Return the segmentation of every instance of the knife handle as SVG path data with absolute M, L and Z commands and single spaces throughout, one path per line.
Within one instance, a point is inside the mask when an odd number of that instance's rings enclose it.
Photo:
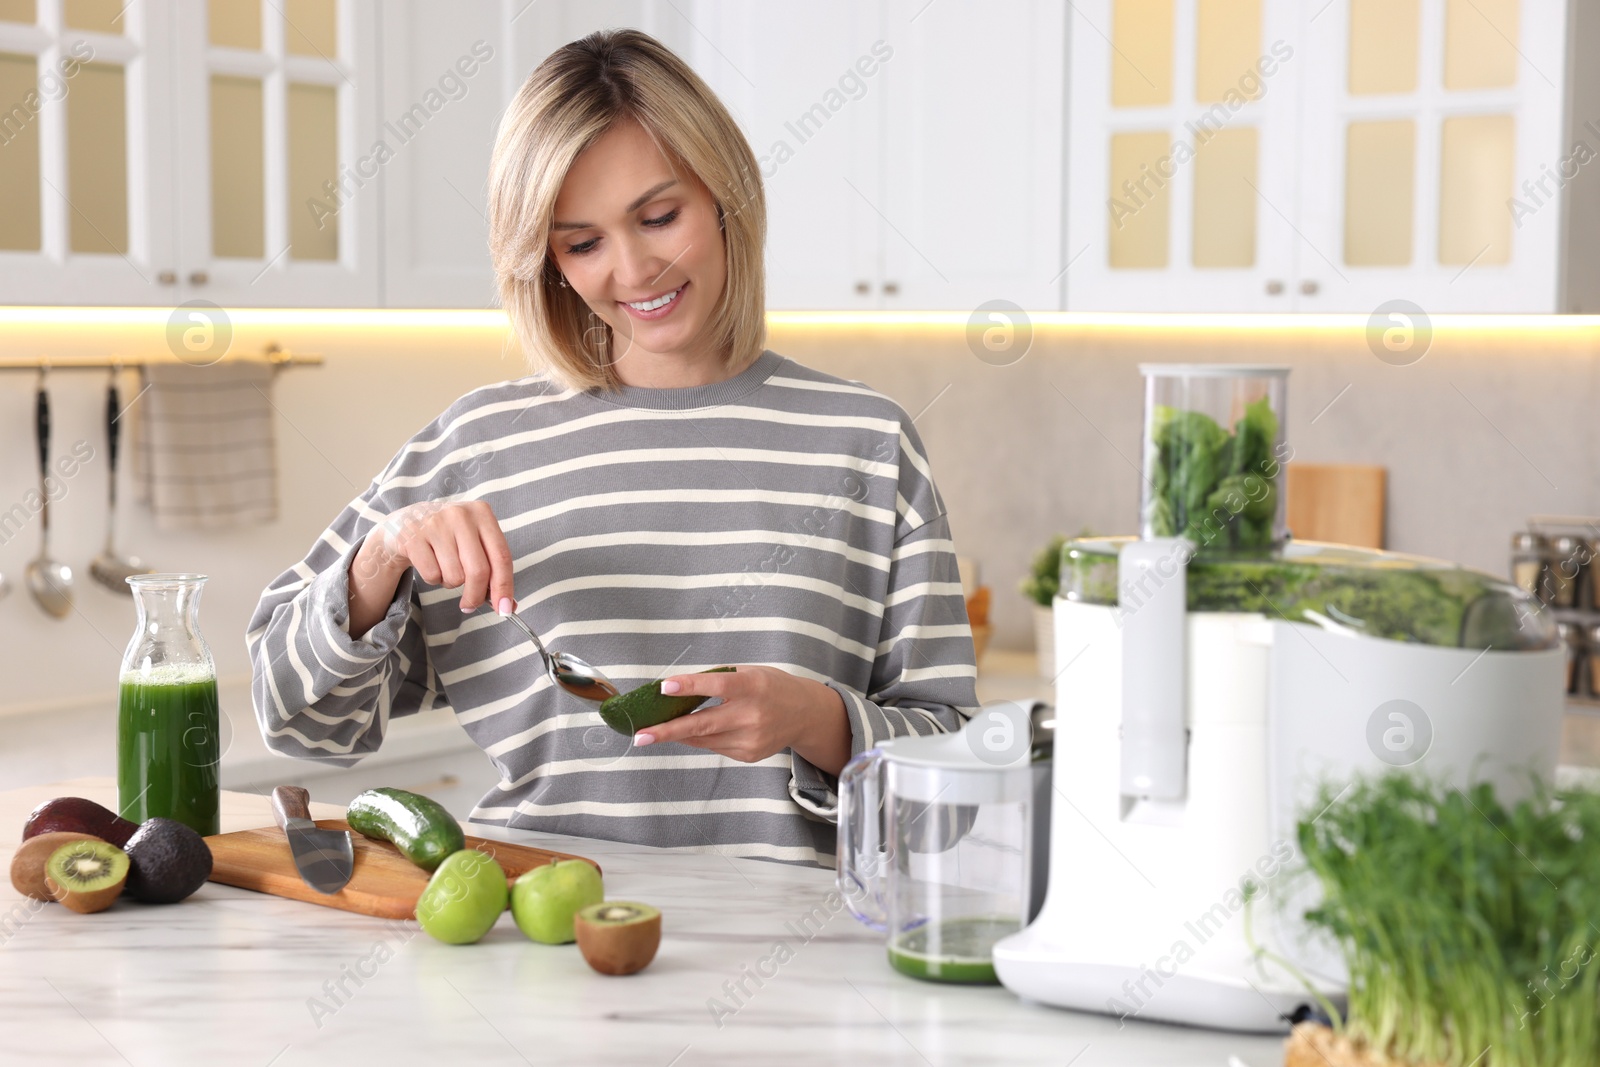
M 272 795 L 272 803 L 275 820 L 280 828 L 287 832 L 289 821 L 295 819 L 311 820 L 309 809 L 309 795 L 307 790 L 299 786 L 281 785 L 274 788 Z

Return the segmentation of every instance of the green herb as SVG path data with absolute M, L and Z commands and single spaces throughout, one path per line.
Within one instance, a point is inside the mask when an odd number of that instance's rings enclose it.
M 1039 606 L 1050 607 L 1058 591 L 1061 554 L 1067 539 L 1064 535 L 1056 535 L 1032 560 L 1029 575 L 1019 584 L 1020 591 Z
M 1332 936 L 1341 947 L 1350 977 L 1348 1012 L 1342 1027 L 1350 1038 L 1400 1060 L 1458 1067 L 1591 1067 L 1600 1061 L 1600 873 L 1600 792 L 1554 790 L 1535 780 L 1530 796 L 1507 807 L 1487 782 L 1463 790 L 1400 772 L 1358 781 L 1337 793 L 1329 786 L 1312 809 L 1322 813 L 1298 824 L 1299 849 L 1324 891 L 1322 903 L 1305 914 L 1308 923 Z
M 1194 557 L 1187 565 L 1186 594 L 1189 611 L 1257 613 L 1275 619 L 1312 624 L 1380 638 L 1456 648 L 1523 650 L 1553 647 L 1556 632 L 1546 613 L 1501 580 L 1469 569 L 1401 556 L 1334 547 L 1289 558 L 1280 551 Z M 1110 606 L 1118 604 L 1118 540 L 1108 539 L 1091 542 L 1068 542 L 1062 549 L 1061 578 L 1067 599 Z
M 1259 549 L 1271 545 L 1278 502 L 1277 479 L 1281 469 L 1272 456 L 1280 424 L 1265 396 L 1247 405 L 1232 434 L 1204 413 L 1159 405 L 1153 410 L 1151 434 L 1157 453 L 1150 475 L 1152 491 L 1147 518 L 1155 537 L 1186 536 L 1202 549 Z

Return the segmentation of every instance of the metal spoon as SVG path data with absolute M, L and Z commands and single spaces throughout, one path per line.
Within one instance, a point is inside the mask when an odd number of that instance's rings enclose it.
M 114 532 L 117 497 L 116 488 L 120 430 L 119 417 L 121 413 L 117 382 L 117 371 L 113 368 L 107 394 L 106 427 L 108 459 L 108 504 L 105 549 L 90 562 L 90 574 L 95 581 L 111 591 L 128 596 L 132 596 L 132 589 L 125 580 L 133 575 L 153 573 L 137 556 L 122 558 L 114 549 Z
M 45 611 L 56 618 L 65 618 L 72 611 L 72 569 L 68 566 L 48 558 L 49 523 L 48 458 L 49 454 L 50 412 L 46 383 L 46 372 L 42 367 L 36 398 L 36 432 L 39 454 L 42 533 L 40 555 L 27 566 L 26 577 L 30 592 Z
M 618 689 L 597 669 L 582 659 L 564 652 L 549 652 L 533 631 L 514 613 L 498 616 L 515 624 L 533 643 L 542 657 L 549 676 L 554 684 L 577 697 L 598 704 L 619 693 Z

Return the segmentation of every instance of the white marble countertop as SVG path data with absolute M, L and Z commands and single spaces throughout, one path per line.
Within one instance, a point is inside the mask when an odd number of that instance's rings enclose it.
M 484 941 L 467 947 L 437 944 L 410 922 L 398 924 L 210 883 L 180 905 L 152 906 L 120 900 L 105 912 L 84 917 L 52 904 L 33 906 L 5 884 L 0 901 L 0 1064 L 237 1064 L 284 1067 L 306 1064 L 632 1064 L 680 1067 L 702 1064 L 1046 1064 L 1079 1067 L 1269 1067 L 1281 1063 L 1281 1040 L 1110 1019 L 1026 1004 L 1002 989 L 920 983 L 888 968 L 880 940 L 841 909 L 808 939 L 793 932 L 815 907 L 828 914 L 832 872 L 705 854 L 677 854 L 628 845 L 481 828 L 477 832 L 591 856 L 603 865 L 609 898 L 643 900 L 662 908 L 665 934 L 657 960 L 640 975 L 612 979 L 590 971 L 574 946 L 548 947 L 525 940 L 507 913 Z M 114 801 L 113 780 L 95 777 L 0 792 L 0 862 L 8 863 L 29 809 L 58 794 Z M 266 797 L 224 792 L 224 831 L 272 824 Z M 757 969 L 782 939 L 794 955 L 759 979 Z M 748 996 L 730 997 L 724 986 L 744 975 Z M 338 808 L 315 804 L 319 817 L 340 815 Z M 717 1020 L 713 998 L 732 1010 Z

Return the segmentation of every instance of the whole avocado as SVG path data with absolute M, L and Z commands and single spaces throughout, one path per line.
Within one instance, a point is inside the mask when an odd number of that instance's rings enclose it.
M 124 892 L 134 899 L 149 903 L 175 903 L 193 894 L 210 876 L 213 864 L 212 854 L 201 835 L 185 824 L 168 818 L 154 817 L 145 821 L 129 839 L 125 848 L 131 863 Z

